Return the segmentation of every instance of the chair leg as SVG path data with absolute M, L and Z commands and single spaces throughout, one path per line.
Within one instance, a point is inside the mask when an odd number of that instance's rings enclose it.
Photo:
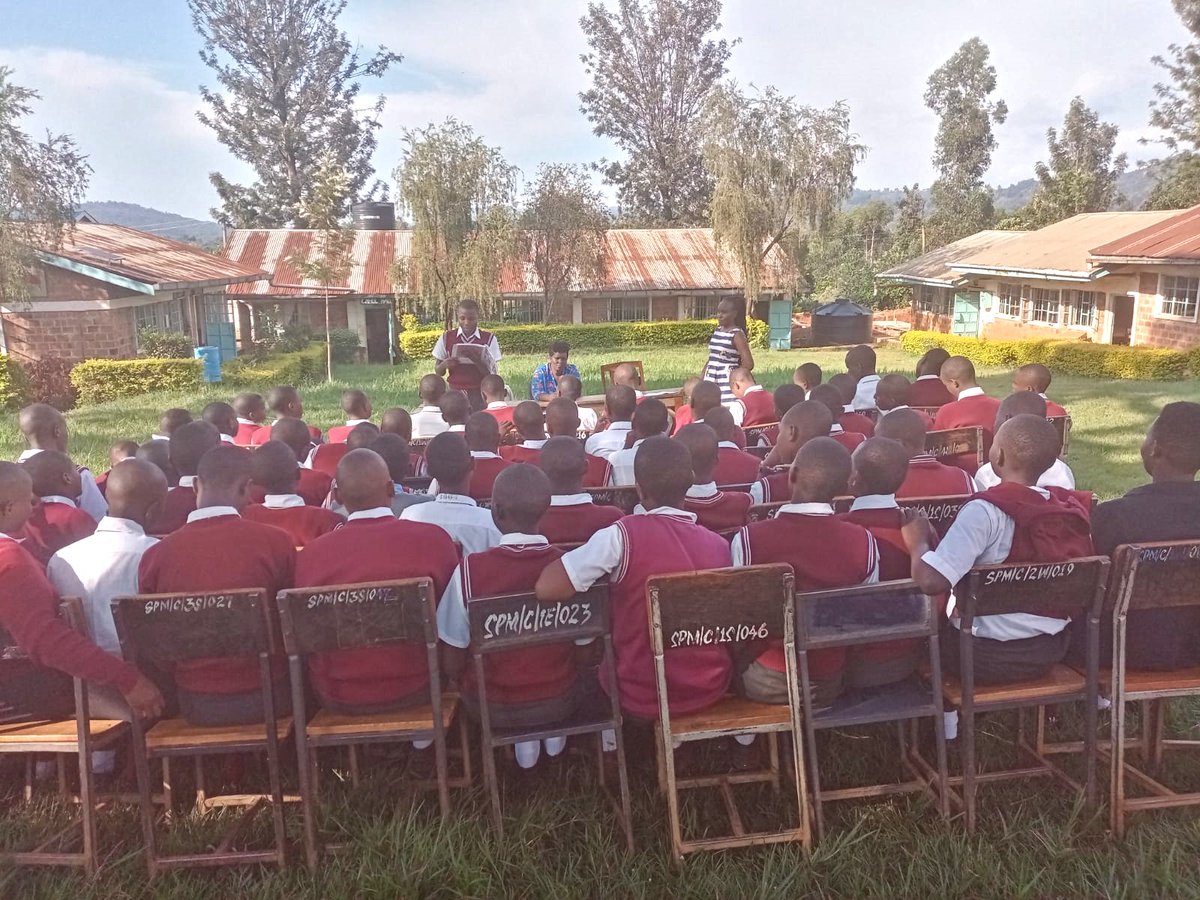
M 933 722 L 937 768 L 939 804 L 939 811 L 943 819 L 949 819 L 951 812 L 949 793 L 950 789 L 949 784 L 948 763 L 944 719 L 940 712 L 932 716 Z M 918 735 L 917 724 L 919 720 L 913 719 L 913 737 L 914 753 Z
M 171 773 L 171 758 L 165 755 L 161 760 L 164 804 L 167 820 L 173 816 L 173 802 L 174 796 L 173 783 Z
M 267 748 L 267 759 L 269 786 L 271 793 L 271 806 L 275 845 L 276 864 L 282 869 L 286 866 L 286 838 L 279 747 L 276 724 L 273 720 L 268 720 L 265 725 L 268 730 Z
M 810 783 L 809 790 L 812 799 L 813 819 L 816 841 L 821 842 L 824 836 L 824 820 L 819 767 L 815 730 L 807 726 L 806 731 L 809 745 L 807 756 Z
M 779 745 L 779 732 L 770 732 L 768 736 L 769 765 L 772 776 L 772 784 L 774 793 L 779 794 L 781 790 L 781 779 Z
M 662 774 L 665 780 L 667 797 L 673 859 L 678 863 L 683 860 L 681 817 L 674 761 L 674 749 L 670 740 L 660 734 L 659 744 L 661 751 Z
M 134 734 L 131 742 L 139 799 L 139 809 L 148 874 L 152 880 L 157 873 L 157 858 L 153 796 L 153 792 L 150 780 L 150 765 L 142 734 Z M 169 816 L 171 807 L 171 797 L 164 778 L 164 815 Z
M 26 753 L 25 758 L 24 798 L 24 802 L 28 803 L 32 801 L 35 768 L 36 762 L 36 754 L 32 753 Z
M 351 784 L 353 788 L 358 788 L 360 784 L 360 771 L 359 746 L 355 744 L 350 744 L 348 748 L 349 769 L 350 773 Z
M 1110 828 L 1116 840 L 1124 837 L 1124 774 L 1126 719 L 1125 703 L 1120 689 L 1113 691 L 1110 725 L 1110 774 L 1109 807 Z M 1147 726 L 1143 720 L 1143 730 Z
M 484 779 L 489 798 L 490 810 L 493 825 L 498 835 L 503 836 L 503 825 L 501 805 L 495 757 L 496 750 L 490 739 L 490 735 L 483 734 L 480 740 Z
M 632 853 L 634 848 L 632 827 L 631 801 L 623 734 L 623 729 L 615 726 L 614 731 L 616 746 L 616 753 L 622 817 L 622 826 L 628 852 Z M 601 759 L 600 764 L 603 768 L 603 735 L 598 732 L 597 737 Z
M 469 734 L 469 729 L 466 716 L 460 711 L 458 715 L 458 726 L 461 750 L 463 770 L 462 781 L 467 788 L 472 784 L 473 772 Z
M 449 818 L 449 795 L 447 750 L 444 729 L 439 729 L 435 734 L 434 744 L 436 772 L 440 811 L 443 819 Z
M 318 762 L 316 748 L 307 748 L 297 757 L 301 774 L 301 794 L 304 823 L 304 835 L 306 858 L 309 868 L 315 870 L 319 862 L 320 850 L 317 819 L 319 794 L 318 789 Z
M 967 715 L 960 708 L 960 729 L 962 742 L 963 796 L 966 828 L 969 835 L 974 833 L 976 821 L 976 765 L 975 726 L 974 715 Z
M 81 820 L 83 833 L 83 851 L 85 871 L 90 875 L 96 873 L 98 835 L 97 830 L 94 790 L 94 780 L 92 771 L 90 749 L 81 746 L 77 756 L 79 768 Z
M 1167 709 L 1165 700 L 1156 699 L 1150 705 L 1153 727 L 1151 734 L 1151 750 L 1149 762 L 1155 772 L 1162 768 L 1164 747 L 1163 742 Z

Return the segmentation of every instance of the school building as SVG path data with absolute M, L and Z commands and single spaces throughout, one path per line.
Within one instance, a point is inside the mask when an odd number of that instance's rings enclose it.
M 712 318 L 722 297 L 741 296 L 741 280 L 735 260 L 717 245 L 711 229 L 687 229 L 609 229 L 605 236 L 605 274 L 599 283 L 569 290 L 552 304 L 549 314 L 532 263 L 521 260 L 503 270 L 496 292 L 503 321 L 515 323 L 582 323 Z M 265 278 L 229 285 L 225 295 L 235 306 L 238 341 L 254 340 L 264 328 L 280 322 L 298 322 L 325 330 L 324 291 L 317 282 L 302 280 L 292 261 L 315 254 L 314 231 L 294 229 L 251 229 L 231 231 L 223 254 L 241 266 L 266 272 Z M 355 230 L 348 276 L 331 288 L 331 325 L 356 331 L 369 362 L 388 362 L 395 344 L 395 312 L 411 308 L 413 268 L 406 263 L 412 258 L 413 234 L 411 230 L 363 229 Z M 783 266 L 782 253 L 775 247 L 767 258 L 767 288 L 760 297 L 764 302 L 780 294 L 775 275 Z
M 1035 231 L 982 231 L 878 274 L 878 280 L 912 286 L 913 328 L 996 339 L 1083 339 L 1095 342 L 1180 349 L 1200 344 L 1200 206 L 1188 210 L 1111 212 L 1081 214 Z
M 66 233 L 61 247 L 37 252 L 37 263 L 30 271 L 28 296 L 19 300 L 0 296 L 0 351 L 26 363 L 50 357 L 76 361 L 88 358 L 120 358 L 136 356 L 140 327 L 187 333 L 196 345 L 217 345 L 229 356 L 236 352 L 232 305 L 224 292 L 229 285 L 262 279 L 263 271 L 204 251 L 200 248 L 123 226 L 81 221 Z

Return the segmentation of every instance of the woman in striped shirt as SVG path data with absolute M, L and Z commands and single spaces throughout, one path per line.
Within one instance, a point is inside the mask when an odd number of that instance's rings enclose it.
M 714 382 L 721 387 L 723 405 L 731 405 L 736 399 L 731 390 L 729 378 L 731 370 L 738 367 L 753 371 L 754 361 L 748 342 L 745 302 L 738 298 L 725 298 L 718 304 L 717 317 L 718 326 L 710 338 L 708 360 L 702 376 L 703 380 Z

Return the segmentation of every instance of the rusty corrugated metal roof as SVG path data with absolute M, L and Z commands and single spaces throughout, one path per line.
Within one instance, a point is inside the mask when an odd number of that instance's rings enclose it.
M 1001 245 L 1022 236 L 1025 232 L 1015 231 L 985 230 L 930 251 L 907 262 L 889 269 L 877 275 L 878 279 L 903 283 L 953 286 L 963 281 L 964 277 L 950 268 L 954 263 L 964 258 Z
M 1097 263 L 1150 261 L 1178 261 L 1186 263 L 1194 263 L 1200 259 L 1200 205 L 1190 209 L 1170 214 L 1169 218 L 1151 224 L 1137 231 L 1094 248 L 1091 252 L 1092 260 Z
M 215 286 L 261 279 L 264 270 L 202 250 L 195 246 L 119 225 L 84 222 L 77 224 L 65 234 L 62 246 L 44 255 L 51 260 L 58 258 L 162 289 L 190 286 Z
M 742 284 L 734 258 L 716 245 L 712 229 L 610 229 L 606 234 L 607 258 L 605 283 L 598 286 L 578 286 L 580 290 L 610 292 L 739 290 Z M 231 260 L 269 273 L 269 279 L 231 286 L 229 293 L 254 296 L 315 296 L 321 292 L 318 283 L 301 281 L 289 259 L 296 253 L 313 254 L 311 230 L 262 229 L 233 231 L 224 251 Z M 412 231 L 360 231 L 355 232 L 349 276 L 334 287 L 363 295 L 387 295 L 395 292 L 391 272 L 395 263 L 412 256 Z M 500 294 L 541 293 L 532 266 L 527 260 L 507 267 L 501 276 Z M 774 267 L 782 263 L 782 252 L 773 247 L 763 276 L 767 287 L 775 286 Z

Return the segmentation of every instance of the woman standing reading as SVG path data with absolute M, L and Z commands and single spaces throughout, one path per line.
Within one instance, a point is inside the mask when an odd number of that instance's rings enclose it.
M 703 373 L 703 380 L 714 382 L 721 388 L 722 404 L 728 405 L 736 401 L 730 386 L 730 372 L 737 367 L 753 370 L 754 362 L 748 341 L 745 301 L 737 298 L 725 298 L 720 301 L 716 314 L 718 326 L 710 338 L 708 360 Z

